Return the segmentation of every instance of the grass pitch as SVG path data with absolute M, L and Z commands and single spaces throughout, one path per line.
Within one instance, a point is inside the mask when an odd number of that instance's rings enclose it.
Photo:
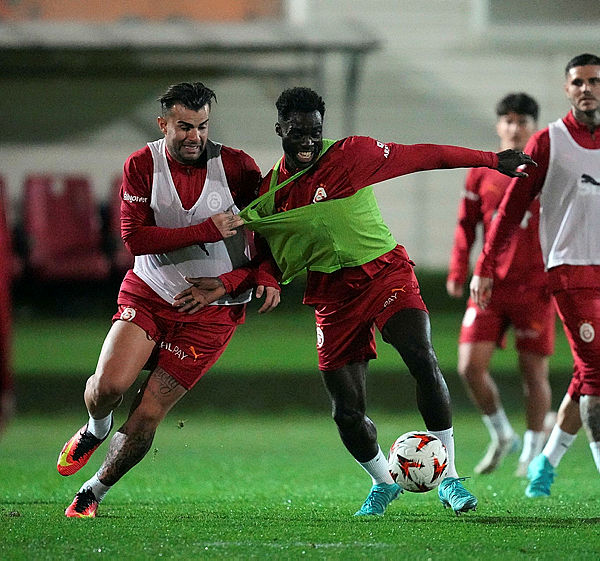
M 279 415 L 225 414 L 199 411 L 183 418 L 175 409 L 159 428 L 151 453 L 113 488 L 99 508 L 99 516 L 94 520 L 67 519 L 62 514 L 81 484 L 94 473 L 106 452 L 106 442 L 81 472 L 64 479 L 55 470 L 56 457 L 63 443 L 84 421 L 83 412 L 60 416 L 17 416 L 0 442 L 0 560 L 171 559 L 367 559 L 516 560 L 600 559 L 599 524 L 600 491 L 597 474 L 583 433 L 563 460 L 550 498 L 535 500 L 524 498 L 525 481 L 512 476 L 517 457 L 511 454 L 495 474 L 471 477 L 466 483 L 480 500 L 478 511 L 457 517 L 440 505 L 435 491 L 424 494 L 405 494 L 392 504 L 383 518 L 365 520 L 353 518 L 371 486 L 368 477 L 343 449 L 328 415 L 285 412 Z M 484 428 L 475 414 L 458 412 L 454 415 L 460 474 L 469 475 L 488 443 Z M 373 412 L 382 446 L 388 446 L 403 431 L 422 428 L 422 422 L 413 412 L 396 415 Z M 117 423 L 125 417 L 125 407 L 117 412 Z

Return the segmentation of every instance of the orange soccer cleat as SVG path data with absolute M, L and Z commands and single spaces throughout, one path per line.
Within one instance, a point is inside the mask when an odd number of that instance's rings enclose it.
M 71 505 L 65 510 L 66 517 L 85 518 L 92 518 L 96 517 L 96 513 L 98 506 L 98 502 L 90 487 L 83 490 L 77 493 Z
M 60 474 L 64 476 L 68 476 L 74 474 L 86 464 L 93 453 L 106 438 L 100 439 L 94 436 L 91 432 L 87 431 L 87 423 L 68 441 L 65 444 L 59 455 L 57 465 L 57 469 Z M 107 436 L 111 433 L 109 429 Z M 112 428 L 112 419 L 111 421 L 111 430 Z

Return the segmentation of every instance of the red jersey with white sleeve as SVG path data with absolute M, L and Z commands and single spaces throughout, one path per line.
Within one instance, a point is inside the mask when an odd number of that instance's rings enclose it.
M 469 271 L 469 256 L 477 235 L 477 228 L 481 222 L 485 241 L 506 190 L 511 181 L 510 177 L 488 168 L 476 168 L 468 170 L 463 196 L 460 202 L 449 266 L 448 280 L 452 280 L 462 285 L 466 282 Z M 496 260 L 494 274 L 495 278 L 509 284 L 521 284 L 533 287 L 547 285 L 539 239 L 539 200 L 533 200 L 521 221 L 520 226 L 508 245 Z
M 312 204 L 318 191 L 319 200 L 328 200 L 348 197 L 365 187 L 396 177 L 420 171 L 466 167 L 497 167 L 498 159 L 495 153 L 453 146 L 425 144 L 408 145 L 381 142 L 369 137 L 353 136 L 335 142 L 309 171 L 279 190 L 275 196 L 275 211 L 279 212 Z M 308 272 L 304 303 L 309 305 L 337 302 L 342 295 L 352 292 L 354 274 L 358 272 L 372 278 L 392 260 L 409 258 L 402 246 L 358 267 L 344 268 L 332 273 Z M 286 170 L 284 157 L 279 170 L 279 184 L 289 178 L 291 174 Z M 261 194 L 269 189 L 272 171 L 263 179 Z
M 121 228 L 122 238 L 129 251 L 134 255 L 162 253 L 195 244 L 215 242 L 223 238 L 211 219 L 196 225 L 180 228 L 168 228 L 156 226 L 153 210 L 150 206 L 154 167 L 150 148 L 146 146 L 131 155 L 124 165 L 123 181 L 120 192 L 121 196 Z M 257 196 L 261 173 L 255 161 L 246 153 L 237 149 L 221 146 L 221 157 L 229 188 L 236 206 L 243 208 Z M 190 209 L 201 195 L 207 174 L 206 157 L 202 158 L 194 165 L 186 165 L 176 162 L 166 150 L 169 169 L 180 200 L 184 209 Z M 194 315 L 182 314 L 163 300 L 131 270 L 126 274 L 121 286 L 121 290 L 150 300 L 160 312 L 160 316 L 172 318 L 177 321 L 194 321 Z

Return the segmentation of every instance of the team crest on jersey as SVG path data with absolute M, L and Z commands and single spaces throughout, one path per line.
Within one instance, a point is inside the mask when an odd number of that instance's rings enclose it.
M 326 199 L 327 198 L 327 194 L 323 185 L 321 184 L 317 189 L 316 191 L 312 202 L 315 203 Z
M 222 207 L 222 199 L 221 195 L 217 192 L 211 192 L 207 198 L 207 204 L 208 208 L 212 211 L 219 211 Z
M 592 342 L 595 338 L 595 331 L 594 327 L 591 322 L 587 321 L 583 321 L 579 326 L 579 336 L 583 342 L 588 343 Z
M 130 322 L 131 321 L 135 318 L 136 314 L 136 310 L 134 308 L 130 307 L 125 307 L 122 311 L 119 319 Z
M 319 349 L 323 346 L 324 340 L 324 335 L 321 327 L 317 324 L 316 328 L 316 332 L 317 340 L 316 345 Z

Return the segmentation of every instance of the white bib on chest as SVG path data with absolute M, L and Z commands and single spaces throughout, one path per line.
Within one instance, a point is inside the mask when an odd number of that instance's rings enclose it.
M 577 144 L 568 131 L 562 120 L 549 124 L 550 148 L 549 168 L 540 195 L 540 241 L 546 269 L 564 264 L 577 265 L 589 265 L 600 264 L 600 149 L 586 149 Z
M 237 235 L 214 243 L 197 244 L 161 254 L 152 254 L 136 256 L 133 271 L 161 297 L 167 302 L 172 303 L 175 295 L 190 286 L 184 277 L 214 277 L 246 264 L 250 259 L 253 248 L 251 234 L 244 228 L 238 228 Z M 181 228 L 201 223 L 216 213 L 231 210 L 235 213 L 239 212 L 229 190 L 220 154 L 221 145 L 208 141 L 206 148 L 207 156 L 207 174 L 201 195 L 189 210 L 184 209 L 174 184 L 168 165 L 165 140 L 161 139 L 148 144 L 152 153 L 154 168 L 150 205 L 154 213 L 156 225 L 165 228 Z M 213 304 L 217 305 L 229 305 L 247 303 L 251 298 L 251 290 L 235 298 L 228 295 Z

